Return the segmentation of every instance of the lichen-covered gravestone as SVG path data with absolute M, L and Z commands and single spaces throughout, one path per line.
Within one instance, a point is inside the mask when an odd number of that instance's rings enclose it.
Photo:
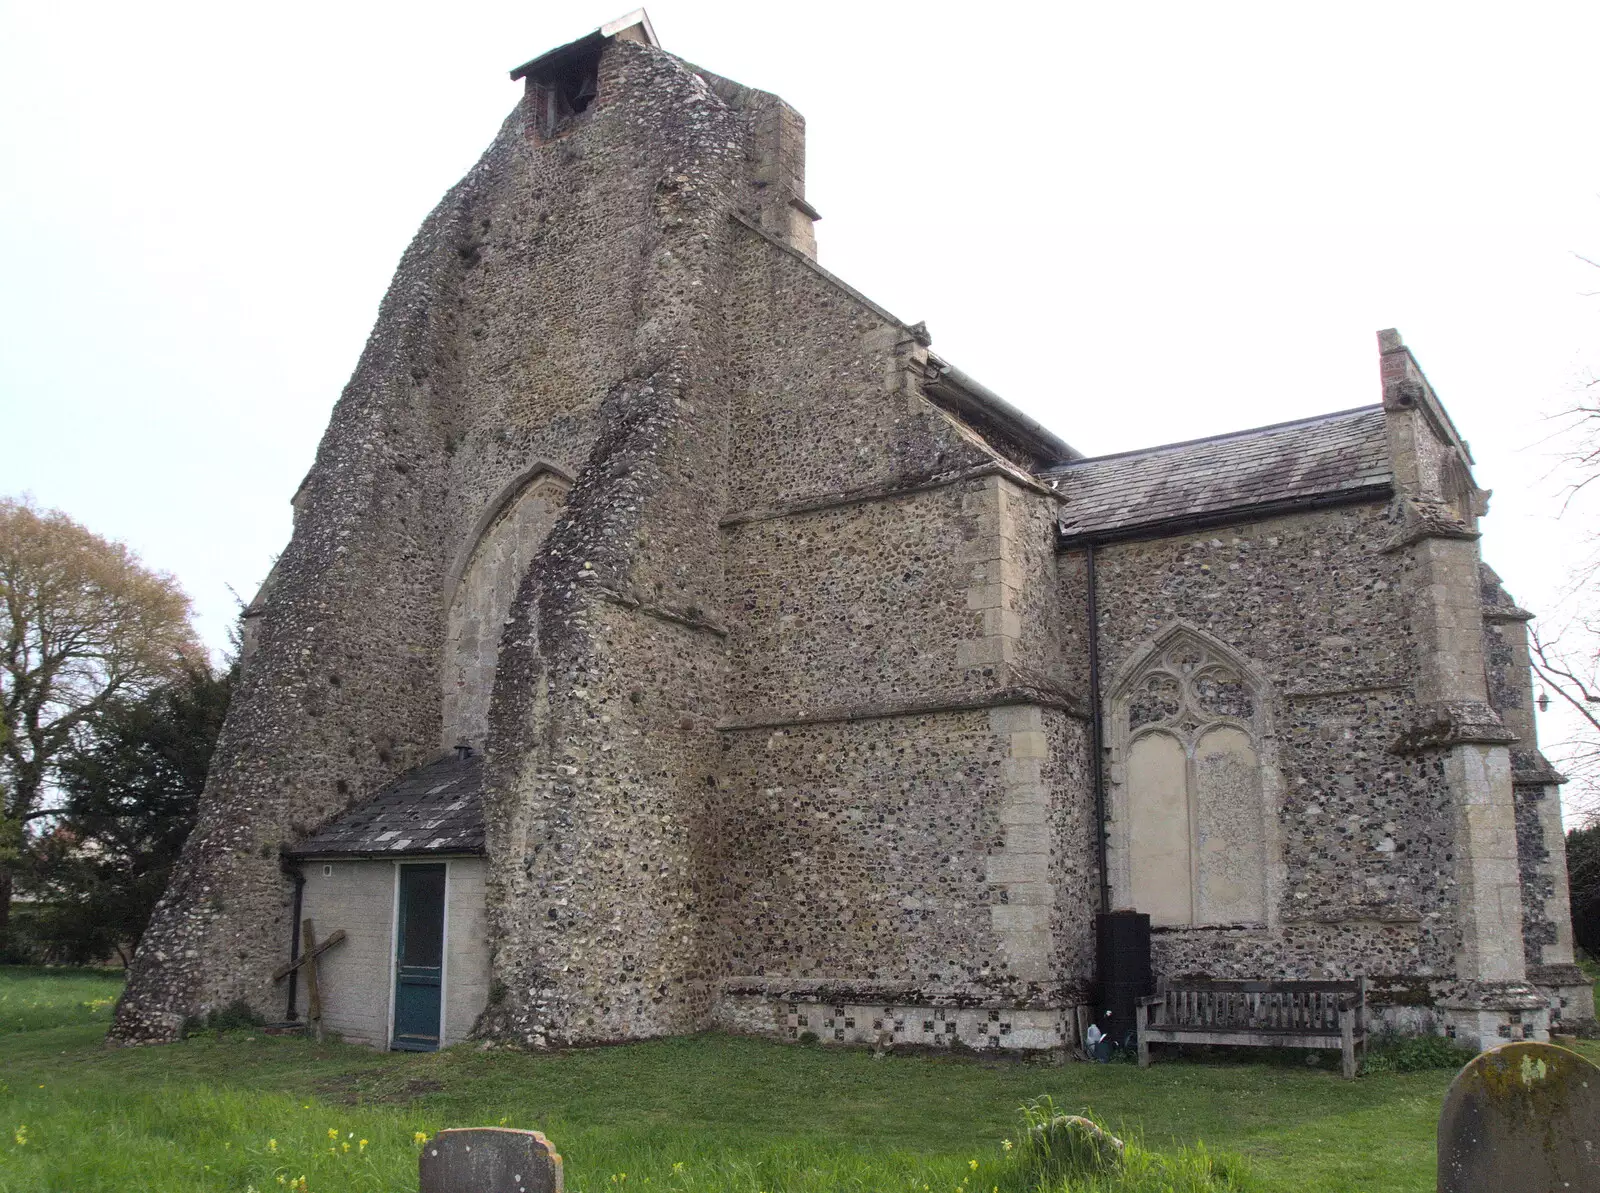
M 1515 1042 L 1489 1050 L 1470 1061 L 1456 1077 L 1447 1094 L 1438 1125 L 1438 1193 L 1592 1193 L 1600 1188 L 1600 1068 L 1571 1050 L 1544 1043 Z
M 424 1144 L 419 1161 L 420 1193 L 563 1193 L 563 1172 L 561 1156 L 540 1132 L 497 1128 L 474 1128 L 443 1130 Z

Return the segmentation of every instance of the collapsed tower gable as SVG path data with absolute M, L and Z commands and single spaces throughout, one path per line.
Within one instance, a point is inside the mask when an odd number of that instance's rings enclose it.
M 1548 831 L 1556 790 L 1513 706 L 1518 660 L 1503 616 L 1486 635 L 1474 535 L 1482 505 L 1464 445 L 1398 339 L 1384 342 L 1384 406 L 1124 456 L 1089 459 L 931 352 L 929 338 L 819 267 L 804 183 L 803 121 L 787 104 L 673 58 L 638 13 L 518 68 L 526 93 L 483 158 L 431 216 L 407 253 L 297 501 L 294 539 L 249 613 L 251 647 L 193 839 L 141 948 L 112 1034 L 124 1042 L 173 1038 L 184 1017 L 241 998 L 277 1018 L 285 992 L 272 984 L 302 918 L 363 934 L 325 1008 L 337 1030 L 384 1045 L 437 1047 L 470 1031 L 535 1045 L 597 1042 L 722 1027 L 844 1040 L 1032 1048 L 1068 1044 L 1094 994 L 1094 913 L 1134 901 L 1158 912 L 1158 970 L 1236 976 L 1383 975 L 1468 1032 L 1539 1023 L 1523 953 L 1553 989 L 1568 979 Z M 409 916 L 448 935 L 424 965 L 403 925 Z M 1178 876 L 1158 890 L 1146 881 L 1153 846 Z M 1512 809 L 1512 772 L 1531 794 Z

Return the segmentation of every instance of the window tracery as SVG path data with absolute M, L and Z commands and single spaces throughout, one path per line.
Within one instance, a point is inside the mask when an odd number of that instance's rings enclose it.
M 1220 719 L 1249 723 L 1255 715 L 1255 703 L 1248 684 L 1235 667 L 1203 644 L 1185 639 L 1170 646 L 1142 670 L 1141 677 L 1128 699 L 1129 724 L 1133 732 L 1157 725 L 1191 735 L 1198 729 Z
M 1114 797 L 1123 857 L 1121 902 L 1149 913 L 1157 926 L 1260 923 L 1266 918 L 1266 838 L 1261 751 L 1265 685 L 1225 647 L 1190 627 L 1179 627 L 1161 639 L 1113 694 L 1114 731 L 1120 740 L 1122 765 Z

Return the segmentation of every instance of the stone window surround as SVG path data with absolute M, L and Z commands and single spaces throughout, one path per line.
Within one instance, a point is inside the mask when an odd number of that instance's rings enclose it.
M 1137 685 L 1157 671 L 1166 671 L 1160 660 L 1170 648 L 1186 639 L 1238 673 L 1252 694 L 1254 710 L 1249 721 L 1215 715 L 1189 736 L 1196 740 L 1206 729 L 1224 725 L 1242 729 L 1252 738 L 1259 764 L 1265 871 L 1263 878 L 1266 921 L 1251 923 L 1206 923 L 1152 926 L 1152 931 L 1167 934 L 1210 933 L 1223 930 L 1267 937 L 1279 929 L 1278 906 L 1286 876 L 1278 830 L 1283 788 L 1272 711 L 1273 687 L 1259 668 L 1230 646 L 1186 619 L 1175 619 L 1133 651 L 1106 687 L 1105 706 L 1107 737 L 1105 764 L 1107 771 L 1107 864 L 1113 909 L 1131 906 L 1132 884 L 1129 795 L 1126 778 L 1129 749 L 1140 734 L 1130 727 L 1129 700 Z M 1156 724 L 1143 732 L 1172 732 Z
M 461 540 L 461 545 L 446 577 L 443 590 L 444 606 L 448 610 L 454 599 L 456 589 L 483 537 L 525 489 L 547 474 L 549 483 L 564 495 L 575 482 L 575 475 L 562 465 L 541 457 L 533 460 L 499 488 L 491 499 L 485 504 L 470 530 Z
M 549 520 L 557 521 L 573 482 L 569 472 L 547 460 L 536 459 L 504 484 L 484 506 L 463 542 L 444 582 L 445 638 L 445 660 L 441 698 L 441 748 L 449 748 L 462 742 L 483 748 L 488 708 L 488 691 L 492 689 L 501 632 L 514 595 L 509 594 L 481 629 L 493 635 L 492 644 L 476 643 L 470 653 L 476 658 L 478 687 L 469 693 L 460 677 L 472 666 L 463 662 L 456 636 L 458 619 L 464 613 L 458 606 L 458 597 L 470 604 L 472 597 L 470 586 L 464 587 L 482 548 L 505 519 L 514 517 L 525 499 L 543 501 L 549 508 Z M 542 548 L 543 532 L 539 542 L 525 541 L 524 548 L 532 554 Z

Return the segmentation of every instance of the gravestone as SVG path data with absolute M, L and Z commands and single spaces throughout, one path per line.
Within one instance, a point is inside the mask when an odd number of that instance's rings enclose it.
M 424 1144 L 419 1160 L 420 1193 L 563 1193 L 562 1158 L 540 1132 L 499 1128 L 445 1129 Z
M 1470 1061 L 1453 1080 L 1441 1112 L 1437 1133 L 1438 1193 L 1559 1193 L 1564 1190 L 1589 1193 L 1600 1188 L 1600 1068 L 1573 1051 L 1546 1043 L 1514 1042 L 1491 1049 Z

